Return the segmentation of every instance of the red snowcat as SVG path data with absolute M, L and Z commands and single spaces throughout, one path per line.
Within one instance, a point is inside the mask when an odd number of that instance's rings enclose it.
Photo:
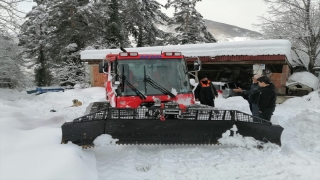
M 250 136 L 258 140 L 265 142 L 272 142 L 281 145 L 280 138 L 283 128 L 278 125 L 273 125 L 268 121 L 250 115 L 236 110 L 221 110 L 208 106 L 196 104 L 189 80 L 189 76 L 194 74 L 188 71 L 184 56 L 179 52 L 163 52 L 159 54 L 140 54 L 136 52 L 127 52 L 124 50 L 118 54 L 108 54 L 103 62 L 99 64 L 99 72 L 105 73 L 106 101 L 93 103 L 90 113 L 86 115 L 75 119 L 71 122 L 67 122 L 62 125 L 62 143 L 72 142 L 83 147 L 92 146 L 95 138 L 103 134 L 110 134 L 114 139 L 118 139 L 117 144 L 217 144 L 223 133 L 232 128 L 236 125 L 238 133 L 244 136 Z M 200 70 L 201 66 L 201 61 L 194 61 L 194 72 Z

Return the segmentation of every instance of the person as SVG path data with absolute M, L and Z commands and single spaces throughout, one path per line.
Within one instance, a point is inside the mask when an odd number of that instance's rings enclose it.
M 255 74 L 252 78 L 252 84 L 250 90 L 244 90 L 240 88 L 234 89 L 232 90 L 235 92 L 241 92 L 244 96 L 248 96 L 248 100 L 249 106 L 253 116 L 259 117 L 259 113 L 258 100 L 260 93 L 260 89 L 261 89 L 258 83 L 257 79 L 261 77 L 261 75 L 257 74 Z
M 271 83 L 269 78 L 265 76 L 263 76 L 257 79 L 258 83 L 261 88 L 261 91 L 258 99 L 259 113 L 259 117 L 266 120 L 270 121 L 274 111 L 275 111 L 277 94 L 276 91 L 275 86 Z
M 195 90 L 195 99 L 196 101 L 200 101 L 200 103 L 206 105 L 214 107 L 215 106 L 214 101 L 215 98 L 218 98 L 218 94 L 214 86 L 211 82 L 206 76 L 200 75 L 198 77 L 199 81 L 200 80 L 198 85 L 197 86 Z

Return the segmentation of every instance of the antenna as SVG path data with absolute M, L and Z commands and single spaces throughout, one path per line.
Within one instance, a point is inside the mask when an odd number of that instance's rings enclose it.
M 121 50 L 124 52 L 128 52 L 122 47 L 120 47 L 120 51 Z

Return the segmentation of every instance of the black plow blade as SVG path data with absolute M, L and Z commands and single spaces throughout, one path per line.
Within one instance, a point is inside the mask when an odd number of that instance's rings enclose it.
M 280 146 L 281 146 L 281 136 L 283 129 L 282 127 L 278 125 L 274 125 L 268 124 L 269 125 L 264 124 L 254 123 L 249 123 L 237 121 L 235 124 L 237 127 L 239 135 L 240 133 L 242 136 L 246 136 L 256 138 L 254 139 L 259 140 L 265 142 L 269 142 L 277 144 Z
M 273 125 L 269 122 L 239 111 L 230 110 L 194 109 L 189 109 L 185 110 L 179 115 L 172 115 L 159 118 L 164 111 L 159 109 L 128 109 L 130 108 L 122 109 L 107 108 L 98 112 L 81 117 L 76 119 L 72 122 L 66 123 L 62 125 L 62 143 L 66 143 L 70 141 L 78 145 L 92 145 L 95 138 L 102 134 L 109 134 L 115 139 L 119 139 L 118 144 L 218 144 L 218 139 L 222 137 L 222 134 L 236 125 L 239 134 L 243 136 L 249 136 L 261 141 L 275 143 L 281 146 L 281 136 L 283 129 L 281 126 Z

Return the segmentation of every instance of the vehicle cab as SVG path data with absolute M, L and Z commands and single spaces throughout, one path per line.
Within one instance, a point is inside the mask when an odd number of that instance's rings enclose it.
M 179 52 L 166 52 L 159 54 L 140 54 L 136 52 L 122 52 L 118 54 L 111 54 L 107 55 L 105 63 L 101 65 L 101 70 L 107 74 L 106 83 L 107 99 L 113 107 L 128 107 L 135 108 L 143 106 L 151 106 L 155 104 L 155 102 L 172 102 L 186 106 L 194 103 L 194 98 L 189 81 L 189 76 L 184 56 Z

